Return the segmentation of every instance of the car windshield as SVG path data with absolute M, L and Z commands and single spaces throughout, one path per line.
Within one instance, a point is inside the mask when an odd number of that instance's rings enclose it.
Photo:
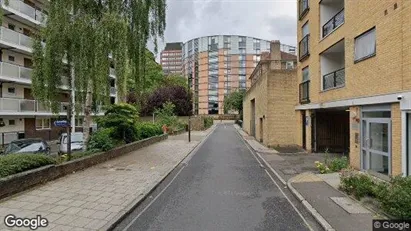
M 6 154 L 15 153 L 23 153 L 36 152 L 43 148 L 43 146 L 42 142 L 36 141 L 34 141 L 29 142 L 13 142 L 8 145 L 5 151 Z
M 82 143 L 83 141 L 83 134 L 81 133 L 77 134 L 72 134 L 71 137 L 71 143 Z M 63 141 L 64 144 L 67 144 L 67 136 L 68 135 L 64 136 Z

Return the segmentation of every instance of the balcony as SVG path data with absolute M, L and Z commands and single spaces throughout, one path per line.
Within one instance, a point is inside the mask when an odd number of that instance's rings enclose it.
M 343 24 L 345 20 L 344 9 L 344 0 L 322 0 L 319 5 L 320 9 L 320 25 L 322 26 L 320 37 L 323 38 L 327 36 L 342 25 Z
M 300 20 L 306 15 L 309 10 L 309 0 L 299 0 L 299 18 Z
M 10 81 L 14 81 L 17 80 L 17 81 L 26 83 L 30 84 L 31 82 L 32 73 L 32 69 L 4 62 L 0 62 L 0 78 L 6 79 Z
M 308 33 L 299 43 L 299 57 L 300 61 L 309 56 L 309 44 L 310 36 Z
M 9 47 L 14 47 L 22 51 L 29 53 L 33 52 L 32 51 L 33 39 L 28 36 L 25 35 L 4 27 L 0 27 L 0 43 L 8 48 Z
M 20 112 L 23 113 L 33 113 L 37 112 L 44 113 L 51 113 L 50 105 L 46 105 L 35 100 L 24 99 L 4 98 L 0 98 L 0 112 L 5 113 L 3 112 L 16 113 Z M 67 112 L 67 109 L 62 105 L 68 105 L 68 103 L 61 103 L 60 110 L 60 112 Z
M 333 17 L 325 24 L 324 24 L 322 28 L 323 36 L 324 38 L 337 28 L 344 23 L 344 9 L 343 9 L 339 12 Z
M 341 41 L 330 47 L 326 50 L 320 54 L 320 58 L 322 81 L 322 90 L 324 91 L 345 86 L 345 40 L 341 40 Z
M 323 90 L 326 90 L 344 86 L 345 84 L 345 68 L 342 68 L 342 69 L 332 72 L 323 76 Z
M 114 87 L 110 87 L 110 95 L 116 95 L 116 88 Z
M 308 80 L 299 84 L 299 100 L 300 104 L 303 104 L 310 103 L 309 93 L 309 89 L 310 81 Z
M 32 23 L 45 25 L 45 24 L 47 20 L 47 15 L 40 11 L 27 4 L 22 1 L 18 0 L 8 0 L 8 4 L 5 4 L 5 0 L 1 1 L 2 8 L 12 14 L 14 14 L 21 17 L 16 17 L 15 19 L 19 21 L 24 20 L 29 21 L 33 22 Z
M 109 73 L 110 77 L 115 78 L 116 77 L 116 73 L 114 68 L 110 68 L 109 71 Z

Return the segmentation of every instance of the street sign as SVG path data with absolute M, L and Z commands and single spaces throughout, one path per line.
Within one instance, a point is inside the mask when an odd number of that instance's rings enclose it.
M 54 124 L 56 127 L 68 127 L 69 125 L 69 123 L 65 120 L 58 120 L 60 121 L 55 121 Z

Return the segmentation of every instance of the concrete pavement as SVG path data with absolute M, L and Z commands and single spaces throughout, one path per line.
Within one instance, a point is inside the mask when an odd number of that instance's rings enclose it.
M 225 125 L 221 124 L 198 150 L 187 164 L 178 173 L 159 195 L 139 213 L 133 214 L 127 220 L 132 222 L 121 224 L 114 230 L 226 230 L 309 230 L 304 220 L 296 210 L 283 192 L 254 157 L 245 144 L 237 134 L 235 128 L 231 125 Z
M 19 217 L 33 217 L 40 215 L 49 220 L 50 226 L 38 230 L 105 230 L 114 223 L 152 190 L 168 173 L 174 169 L 211 130 L 206 131 L 192 132 L 192 143 L 187 142 L 187 133 L 172 137 L 166 140 L 117 158 L 45 184 L 33 189 L 0 201 L 0 230 L 11 230 L 4 225 L 4 217 L 8 214 L 13 214 Z M 18 230 L 29 230 L 27 228 Z

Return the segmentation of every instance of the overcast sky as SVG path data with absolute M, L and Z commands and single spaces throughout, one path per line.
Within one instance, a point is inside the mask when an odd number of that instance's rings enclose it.
M 166 19 L 167 23 L 164 42 L 185 42 L 193 38 L 204 36 L 219 34 L 235 34 L 255 37 L 268 40 L 280 40 L 282 43 L 296 46 L 297 0 L 167 0 L 168 5 Z M 165 43 L 159 44 L 159 51 L 163 50 Z M 152 44 L 148 45 L 152 50 Z

